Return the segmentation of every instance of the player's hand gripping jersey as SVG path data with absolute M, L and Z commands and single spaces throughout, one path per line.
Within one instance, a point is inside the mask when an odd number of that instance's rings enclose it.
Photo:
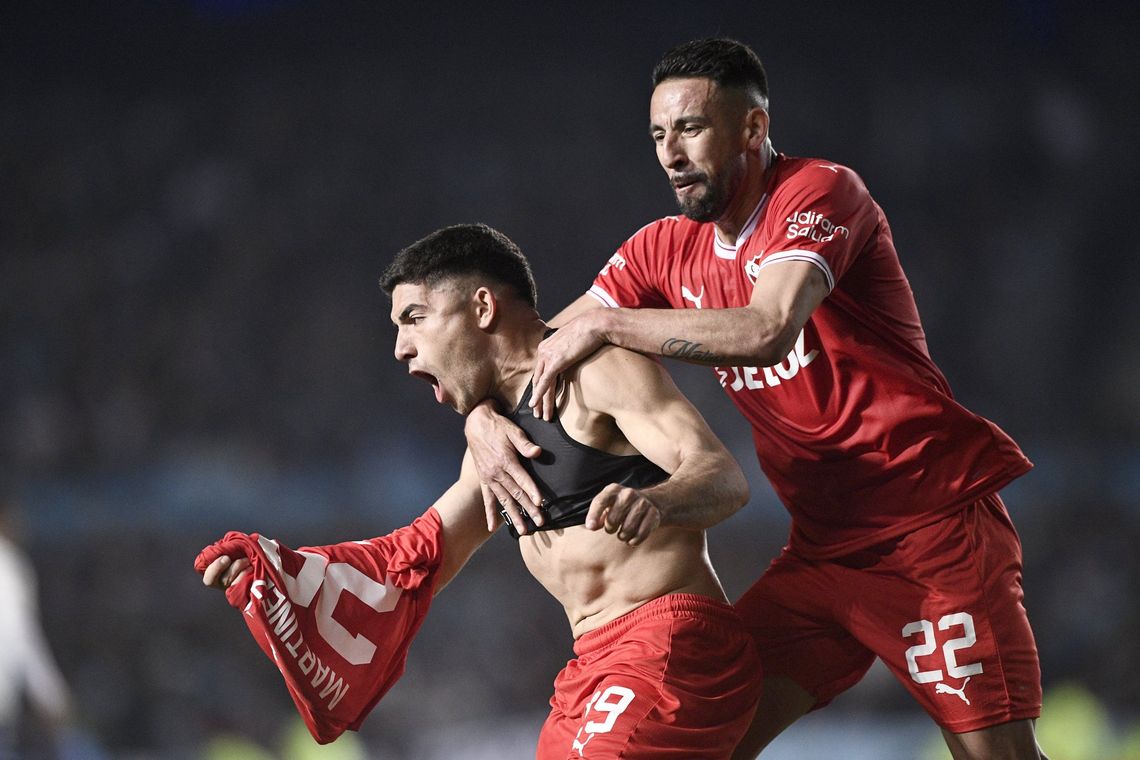
M 793 518 L 791 546 L 802 555 L 817 558 L 838 557 L 908 531 L 997 490 L 1032 467 L 1016 445 L 1000 428 L 955 403 L 946 380 L 930 358 L 911 289 L 899 263 L 887 221 L 858 176 L 846 167 L 816 159 L 780 157 L 769 176 L 766 192 L 732 248 L 717 239 L 714 225 L 672 216 L 647 225 L 621 246 L 597 277 L 590 292 L 607 306 L 641 308 L 728 308 L 748 305 L 757 276 L 765 267 L 788 261 L 808 261 L 822 272 L 831 292 L 811 316 L 785 361 L 770 367 L 715 367 L 718 380 L 752 426 L 759 463 Z
M 229 603 L 239 610 L 259 646 L 280 670 L 297 708 L 314 738 L 322 744 L 331 742 L 347 729 L 356 730 L 372 708 L 402 675 L 408 649 L 429 608 L 443 551 L 441 521 L 434 508 L 408 526 L 381 538 L 293 550 L 263 536 L 233 532 L 200 552 L 193 565 L 200 574 L 219 556 L 246 557 L 251 563 L 249 571 L 225 591 Z

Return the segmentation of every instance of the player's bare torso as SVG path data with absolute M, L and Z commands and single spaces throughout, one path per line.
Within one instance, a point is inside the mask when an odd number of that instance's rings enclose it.
M 725 601 L 725 596 L 709 561 L 704 532 L 659 526 L 641 545 L 631 546 L 603 530 L 592 531 L 581 525 L 523 536 L 519 541 L 522 557 L 533 576 L 563 605 L 575 638 L 631 611 L 651 600 L 670 593 L 698 594 Z M 590 401 L 576 382 L 576 373 L 567 377 L 567 385 L 560 409 L 562 424 L 568 435 L 578 442 L 612 454 L 625 455 L 636 453 L 610 417 L 590 410 Z M 577 372 L 591 372 L 592 360 L 586 360 Z

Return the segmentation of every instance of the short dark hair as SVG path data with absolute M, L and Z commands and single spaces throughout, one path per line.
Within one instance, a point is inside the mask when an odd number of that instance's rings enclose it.
M 395 287 L 402 283 L 434 285 L 446 279 L 476 275 L 482 275 L 514 289 L 518 296 L 537 309 L 537 294 L 534 279 L 528 262 L 516 244 L 500 232 L 484 224 L 461 224 L 440 229 L 399 251 L 382 275 L 380 282 L 382 289 L 390 295 Z
M 707 78 L 724 88 L 734 88 L 753 91 L 752 94 L 761 96 L 766 106 L 768 98 L 768 85 L 765 70 L 759 58 L 753 50 L 746 45 L 735 40 L 726 38 L 705 38 L 684 43 L 675 47 L 666 53 L 654 67 L 652 79 L 654 88 L 665 80 L 675 78 Z

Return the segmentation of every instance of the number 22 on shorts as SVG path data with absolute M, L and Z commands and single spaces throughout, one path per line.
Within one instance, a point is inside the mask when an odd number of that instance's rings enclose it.
M 583 725 L 578 731 L 572 743 L 572 750 L 584 757 L 585 747 L 595 734 L 607 733 L 612 730 L 617 720 L 635 698 L 634 691 L 625 687 L 615 685 L 594 693 L 587 704 L 583 716 Z M 601 713 L 605 717 L 599 720 L 588 720 L 595 713 Z
M 964 678 L 982 673 L 984 668 L 980 662 L 958 665 L 956 651 L 970 647 L 977 641 L 973 617 L 967 612 L 958 612 L 942 616 L 938 622 L 938 630 L 946 631 L 955 626 L 961 626 L 963 635 L 946 641 L 942 647 L 943 658 L 946 666 L 946 675 L 952 678 Z M 922 638 L 921 642 L 907 649 L 905 655 L 911 678 L 917 683 L 924 684 L 943 680 L 944 676 L 942 669 L 920 670 L 916 658 L 931 655 L 937 648 L 933 622 L 924 619 L 908 623 L 902 630 L 903 638 L 909 638 L 919 633 Z

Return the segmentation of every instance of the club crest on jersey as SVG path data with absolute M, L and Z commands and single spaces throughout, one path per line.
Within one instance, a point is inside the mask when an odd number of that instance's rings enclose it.
M 764 254 L 763 250 L 744 265 L 744 270 L 746 275 L 754 286 L 760 271 L 760 260 Z

